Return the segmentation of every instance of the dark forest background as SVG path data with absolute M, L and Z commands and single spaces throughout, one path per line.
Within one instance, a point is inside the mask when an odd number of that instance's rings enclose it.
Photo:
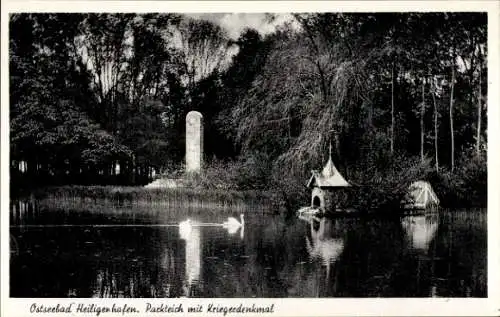
M 255 30 L 245 29 L 236 41 L 220 26 L 209 21 L 175 14 L 14 14 L 10 16 L 9 52 L 10 56 L 10 122 L 11 188 L 69 184 L 143 185 L 160 176 L 174 177 L 183 170 L 185 115 L 192 110 L 201 111 L 205 124 L 205 171 L 199 184 L 208 187 L 241 189 L 278 190 L 286 200 L 303 199 L 305 183 L 312 169 L 319 169 L 326 162 L 330 142 L 336 166 L 352 184 L 373 188 L 402 188 L 418 177 L 431 181 L 444 201 L 466 204 L 486 204 L 487 97 L 487 15 L 482 13 L 451 13 L 295 14 L 293 23 L 284 24 L 265 37 Z M 276 17 L 268 13 L 267 18 L 271 21 Z

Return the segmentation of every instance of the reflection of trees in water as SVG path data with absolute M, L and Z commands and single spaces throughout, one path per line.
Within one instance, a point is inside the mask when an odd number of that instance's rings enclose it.
M 95 275 L 88 265 L 92 259 L 92 246 L 87 243 L 93 238 L 80 230 L 56 229 L 29 229 L 11 228 L 11 233 L 18 242 L 19 252 L 10 258 L 10 297 L 66 297 L 71 296 L 90 297 L 89 286 Z M 82 253 L 74 251 L 83 249 Z M 75 295 L 75 290 L 79 291 Z
M 11 276 L 17 276 L 11 283 L 11 296 L 50 297 L 76 296 L 81 297 L 177 297 L 187 295 L 182 283 L 191 284 L 188 296 L 217 297 L 312 297 L 332 296 L 355 297 L 472 296 L 486 296 L 486 220 L 484 216 L 445 214 L 439 220 L 406 222 L 395 219 L 350 219 L 324 220 L 312 223 L 294 220 L 287 223 L 282 217 L 265 217 L 265 221 L 259 216 L 249 220 L 243 240 L 219 227 L 201 227 L 199 232 L 185 241 L 181 239 L 177 227 L 165 228 L 117 229 L 73 228 L 69 230 L 11 231 L 19 243 L 19 254 L 11 258 Z M 439 223 L 439 229 L 433 229 L 434 223 Z
M 397 222 L 390 219 L 353 219 L 344 225 L 346 233 L 343 253 L 336 266 L 336 271 L 337 280 L 333 291 L 335 296 L 342 297 L 389 297 L 398 296 L 398 286 L 396 282 L 400 273 L 403 269 L 401 263 L 401 231 Z
M 206 297 L 286 297 L 290 275 L 289 273 L 305 252 L 303 227 L 292 225 L 288 226 L 281 217 L 265 217 L 266 221 L 262 221 L 262 216 L 253 217 L 249 216 L 246 226 L 251 229 L 245 230 L 243 241 L 236 236 L 231 236 L 222 231 L 213 231 L 203 251 L 204 265 L 203 269 L 204 283 L 211 286 L 206 288 L 204 293 Z
M 487 296 L 487 246 L 486 211 L 468 211 L 456 211 L 452 213 L 447 213 L 441 216 L 441 222 L 438 235 L 436 239 L 436 254 L 440 255 L 435 260 L 435 264 L 433 286 L 435 287 L 434 291 L 437 295 L 445 297 L 451 296 L 458 297 L 482 297 Z M 432 288 L 429 292 L 433 292 Z
M 174 236 L 161 238 L 161 249 L 152 249 L 148 252 L 163 254 L 163 263 L 173 263 L 158 269 L 156 273 L 151 271 L 152 264 L 142 264 L 145 276 L 133 279 L 137 283 L 152 284 L 156 290 L 155 296 L 183 296 L 182 279 L 189 281 L 203 280 L 191 286 L 190 296 L 217 297 L 286 297 L 290 296 L 311 297 L 335 296 L 352 297 L 400 297 L 453 296 L 484 296 L 486 292 L 486 234 L 477 223 L 486 220 L 460 216 L 455 218 L 443 222 L 434 217 L 423 221 L 418 218 L 412 221 L 395 219 L 344 219 L 286 223 L 281 217 L 270 217 L 262 223 L 257 216 L 248 226 L 243 241 L 234 235 L 230 235 L 221 228 L 202 228 L 203 234 L 190 246 L 188 241 L 175 244 L 172 240 L 180 240 Z M 136 287 L 135 296 L 147 294 L 146 288 Z M 201 253 L 200 261 L 189 258 L 188 253 L 194 256 Z M 147 273 L 157 280 L 147 281 Z M 159 261 L 153 256 L 149 256 L 150 261 Z
M 36 200 L 35 200 L 33 195 L 29 196 L 31 197 L 21 200 L 12 200 L 10 203 L 10 221 L 11 225 L 19 225 L 28 224 L 38 217 L 40 213 L 39 207 Z
M 263 274 L 263 269 L 255 260 L 257 256 L 257 240 L 262 238 L 261 224 L 249 224 L 247 220 L 247 225 L 251 226 L 253 230 L 245 230 L 243 238 L 236 234 L 232 234 L 225 229 L 220 227 L 205 228 L 207 239 L 204 243 L 203 254 L 203 280 L 205 285 L 210 285 L 204 289 L 204 293 L 205 297 L 251 297 L 262 293 L 265 287 L 265 278 Z
M 96 276 L 95 286 L 93 294 L 95 295 L 93 297 L 109 298 L 112 297 L 123 297 L 123 293 L 118 290 L 117 282 L 114 274 L 107 268 L 103 268 L 98 270 Z
M 407 279 L 407 291 L 402 293 L 410 296 L 455 297 L 486 296 L 486 222 L 481 213 L 470 211 L 463 213 L 456 211 L 451 212 L 443 212 L 438 215 L 409 217 L 402 220 L 402 226 L 408 245 L 401 261 L 406 270 L 399 275 Z
M 419 262 L 418 256 L 422 257 L 422 249 L 427 258 L 427 248 L 433 237 L 437 232 L 437 221 L 425 222 L 419 227 L 420 221 L 410 222 L 407 227 L 401 225 L 398 219 L 383 218 L 369 219 L 364 218 L 352 220 L 344 225 L 346 232 L 343 251 L 335 266 L 335 275 L 337 279 L 330 290 L 331 296 L 352 297 L 400 297 L 427 296 L 429 271 L 428 267 Z M 410 250 L 417 250 L 417 252 L 407 252 Z
M 95 270 L 95 279 L 92 284 L 92 297 L 177 297 L 182 295 L 181 283 L 183 273 L 178 262 L 179 251 L 182 247 L 174 228 L 165 228 L 159 229 L 147 228 L 124 236 L 120 239 L 106 240 L 106 249 L 103 253 L 102 260 L 97 263 Z

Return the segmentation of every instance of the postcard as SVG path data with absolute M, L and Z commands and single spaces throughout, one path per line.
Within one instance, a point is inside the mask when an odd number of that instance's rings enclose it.
M 494 1 L 350 1 L 346 2 L 224 1 L 2 1 L 2 112 L 1 316 L 239 316 L 498 315 L 500 311 L 498 234 L 499 230 L 498 171 L 499 4 Z

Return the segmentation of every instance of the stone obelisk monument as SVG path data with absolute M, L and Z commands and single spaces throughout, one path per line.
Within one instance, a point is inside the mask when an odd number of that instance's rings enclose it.
M 201 113 L 196 111 L 192 111 L 187 114 L 186 119 L 186 154 L 185 158 L 186 162 L 186 173 L 200 173 L 201 171 L 203 160 L 203 117 Z

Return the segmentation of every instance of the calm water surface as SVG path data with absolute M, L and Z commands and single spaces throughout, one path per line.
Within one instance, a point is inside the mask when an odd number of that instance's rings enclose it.
M 169 216 L 148 218 L 96 216 L 81 210 L 78 214 L 45 210 L 11 218 L 11 237 L 10 284 L 12 297 L 306 297 L 483 297 L 487 296 L 486 267 L 486 211 L 444 211 L 434 216 L 412 216 L 389 219 L 370 219 L 354 218 L 313 220 L 271 215 L 261 210 L 252 210 L 245 213 L 245 225 L 243 229 L 228 230 L 219 225 L 230 216 L 239 218 L 239 214 L 218 214 L 204 210 L 165 212 Z M 190 227 L 179 227 L 179 223 L 189 218 L 193 220 Z

